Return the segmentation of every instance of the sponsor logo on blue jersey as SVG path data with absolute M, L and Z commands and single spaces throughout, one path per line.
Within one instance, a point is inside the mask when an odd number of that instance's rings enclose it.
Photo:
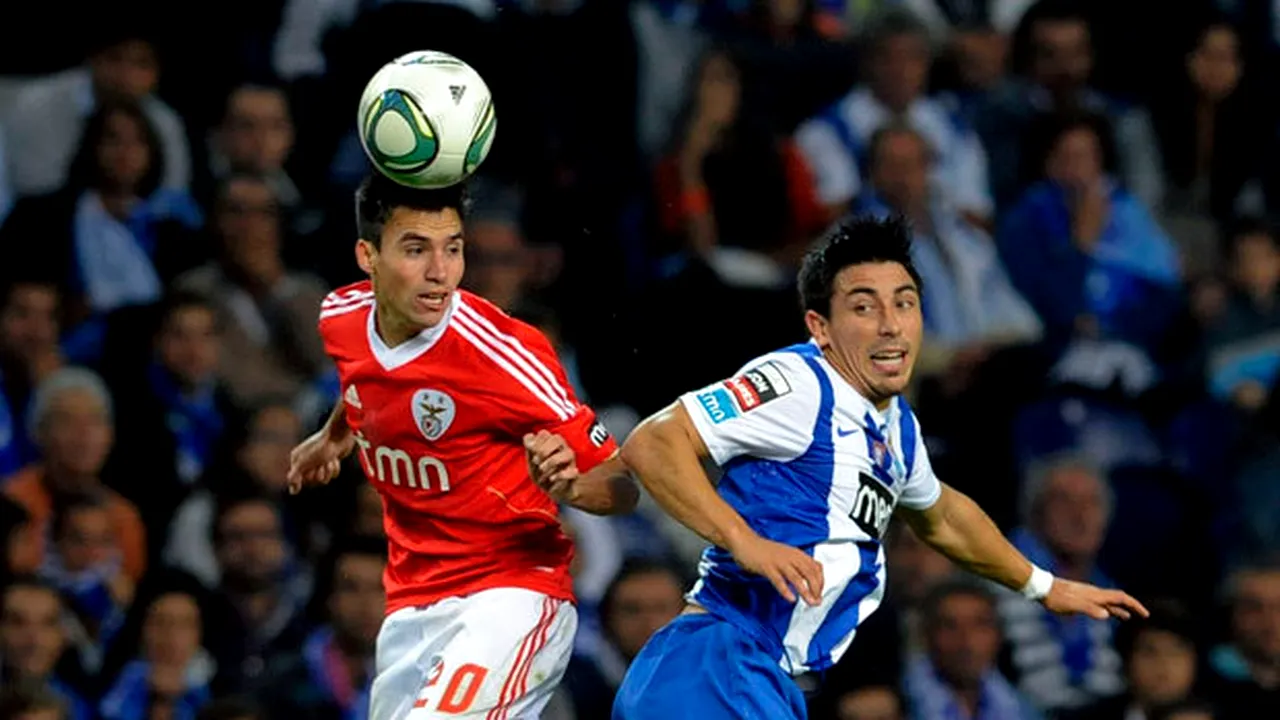
M 739 411 L 728 391 L 719 387 L 698 394 L 697 398 L 713 423 L 718 424 L 738 416 Z

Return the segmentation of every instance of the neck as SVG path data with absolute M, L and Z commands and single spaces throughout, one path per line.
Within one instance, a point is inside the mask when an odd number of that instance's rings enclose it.
M 97 480 L 96 474 L 88 473 L 82 473 L 55 465 L 51 464 L 45 467 L 45 481 L 48 487 L 55 493 L 69 493 L 78 492 L 93 485 Z
M 98 194 L 104 208 L 109 214 L 118 219 L 124 219 L 129 215 L 138 198 L 133 193 L 122 190 L 115 190 L 99 189 Z
M 278 603 L 278 598 L 276 594 L 269 591 L 247 594 L 242 596 L 239 603 L 243 616 L 251 626 L 256 627 L 261 625 L 270 615 Z
M 388 347 L 396 347 L 422 332 L 425 328 L 410 323 L 392 311 L 386 303 L 380 303 L 376 305 L 377 310 L 375 319 L 376 323 L 375 329 L 379 336 Z
M 1092 572 L 1093 563 L 1088 559 L 1054 553 L 1057 566 L 1057 575 L 1064 578 L 1077 581 L 1085 581 Z
M 824 357 L 842 379 L 863 397 L 874 405 L 876 409 L 882 412 L 887 409 L 892 401 L 892 397 L 880 398 L 870 391 L 841 360 L 831 347 L 827 346 L 822 349 Z
M 898 116 L 905 115 L 911 104 L 911 99 L 907 98 L 893 98 L 882 96 L 877 96 L 877 98 L 893 115 Z
M 953 685 L 952 689 L 955 699 L 964 712 L 964 717 L 976 718 L 981 695 L 981 683 L 970 686 L 961 686 Z
M 355 643 L 335 637 L 335 646 L 341 661 L 341 669 L 350 680 L 353 687 L 359 687 L 366 679 L 366 674 L 368 666 L 369 654 L 355 649 Z

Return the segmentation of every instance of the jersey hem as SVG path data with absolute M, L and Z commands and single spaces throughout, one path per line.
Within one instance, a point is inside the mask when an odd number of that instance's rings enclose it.
M 555 599 L 577 604 L 571 585 L 553 580 L 549 582 L 538 582 L 518 577 L 498 575 L 478 582 L 445 591 L 422 591 L 406 590 L 393 595 L 388 593 L 384 617 L 406 608 L 430 606 L 449 598 L 464 598 L 483 591 L 501 588 L 518 588 L 543 594 Z
M 914 502 L 908 502 L 899 497 L 898 505 L 914 511 L 922 511 L 927 510 L 935 505 L 939 500 L 942 494 L 940 484 L 926 501 Z

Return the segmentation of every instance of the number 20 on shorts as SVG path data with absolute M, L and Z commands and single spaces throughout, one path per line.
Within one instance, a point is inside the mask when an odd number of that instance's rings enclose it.
M 453 671 L 436 707 L 438 711 L 448 713 L 461 713 L 469 710 L 489 670 L 476 664 L 467 663 L 460 666 Z M 425 690 L 431 688 L 437 684 L 444 672 L 444 662 L 437 662 L 433 668 L 425 686 L 423 695 L 414 704 L 415 708 L 425 707 L 427 703 Z

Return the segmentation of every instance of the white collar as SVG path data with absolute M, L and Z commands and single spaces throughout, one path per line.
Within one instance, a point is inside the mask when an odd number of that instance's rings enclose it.
M 411 362 L 425 353 L 443 336 L 449 325 L 452 314 L 459 301 L 456 290 L 450 297 L 449 304 L 439 322 L 400 344 L 394 347 L 388 347 L 377 331 L 376 318 L 376 301 L 370 306 L 366 323 L 368 342 L 374 356 L 385 370 L 391 371 Z

